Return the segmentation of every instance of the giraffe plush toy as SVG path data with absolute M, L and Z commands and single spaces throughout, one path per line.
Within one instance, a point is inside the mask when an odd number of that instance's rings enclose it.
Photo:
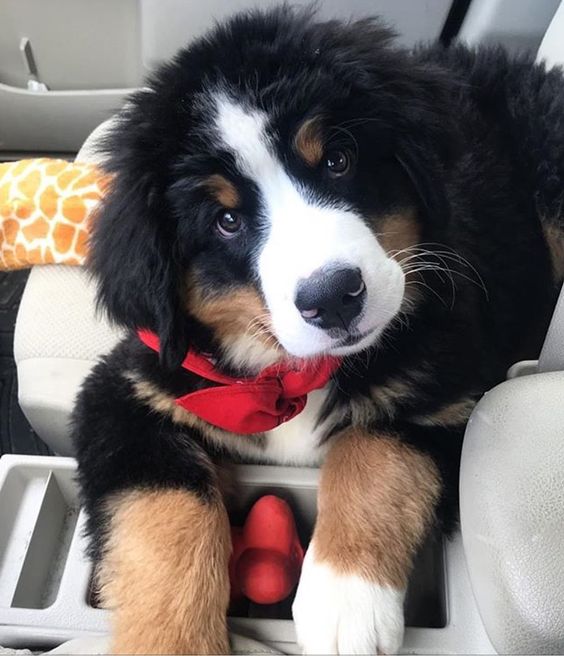
M 38 264 L 62 263 L 72 265 L 84 264 L 87 249 L 88 223 L 103 194 L 110 177 L 92 164 L 45 158 L 38 158 L 0 164 L 0 270 L 11 270 L 25 268 Z

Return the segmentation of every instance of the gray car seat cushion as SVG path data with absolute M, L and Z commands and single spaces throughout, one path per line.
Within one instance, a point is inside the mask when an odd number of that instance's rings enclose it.
M 121 332 L 107 322 L 103 316 L 98 316 L 95 310 L 95 285 L 82 267 L 47 265 L 32 268 L 19 308 L 14 341 L 14 354 L 17 365 L 19 402 L 29 422 L 41 438 L 59 455 L 72 455 L 72 449 L 69 438 L 68 423 L 77 392 L 99 356 L 110 351 L 120 338 Z
M 526 376 L 503 383 L 485 395 L 475 409 L 467 429 L 462 458 L 460 503 L 463 541 L 471 582 L 481 616 L 491 641 L 498 653 L 564 653 L 564 371 Z

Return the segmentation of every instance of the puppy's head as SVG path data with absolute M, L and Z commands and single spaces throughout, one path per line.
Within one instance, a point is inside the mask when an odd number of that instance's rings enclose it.
M 406 283 L 401 261 L 408 248 L 441 230 L 448 213 L 443 186 L 444 169 L 452 136 L 443 109 L 447 103 L 445 86 L 439 74 L 390 47 L 390 34 L 373 21 L 315 23 L 309 15 L 282 10 L 238 16 L 183 52 L 154 76 L 147 89 L 133 96 L 110 140 L 109 168 L 115 178 L 93 233 L 91 264 L 100 281 L 100 299 L 114 319 L 132 328 L 149 327 L 161 336 L 163 362 L 172 367 L 180 361 L 191 339 L 201 348 L 215 348 L 234 364 L 260 368 L 284 356 L 311 357 L 323 353 L 346 356 L 373 344 L 406 303 Z

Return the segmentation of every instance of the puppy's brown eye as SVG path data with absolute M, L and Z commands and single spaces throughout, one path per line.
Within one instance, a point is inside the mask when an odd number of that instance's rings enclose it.
M 334 150 L 328 152 L 325 156 L 325 165 L 330 177 L 336 178 L 344 175 L 350 170 L 350 156 L 344 151 Z
M 237 213 L 230 211 L 225 211 L 219 215 L 216 221 L 216 227 L 221 236 L 228 238 L 235 236 L 242 226 L 242 222 L 241 218 Z

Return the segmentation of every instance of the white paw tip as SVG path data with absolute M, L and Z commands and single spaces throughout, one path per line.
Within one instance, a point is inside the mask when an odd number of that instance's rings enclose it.
M 293 608 L 293 612 L 298 643 L 306 654 L 396 654 L 402 645 L 404 629 L 403 602 L 406 591 L 388 586 L 382 586 L 356 575 L 340 574 L 327 564 L 315 562 L 311 547 L 307 552 Z

